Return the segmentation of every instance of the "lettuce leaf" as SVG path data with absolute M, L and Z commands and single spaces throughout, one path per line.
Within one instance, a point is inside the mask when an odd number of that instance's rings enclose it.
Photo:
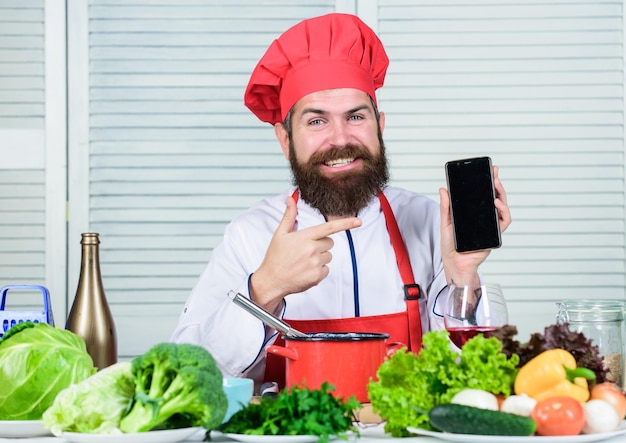
M 423 335 L 423 347 L 419 354 L 410 353 L 404 348 L 396 352 L 379 367 L 376 381 L 372 380 L 367 387 L 373 410 L 386 420 L 385 431 L 396 437 L 408 436 L 407 426 L 431 429 L 427 413 L 433 407 L 439 404 L 448 403 L 456 393 L 465 388 L 481 389 L 498 394 L 510 395 L 517 370 L 519 359 L 516 355 L 509 357 L 502 353 L 502 345 L 499 340 L 478 335 L 467 342 L 460 354 L 451 348 L 447 331 L 431 331 Z
M 595 344 L 582 333 L 570 329 L 568 322 L 563 324 L 552 324 L 545 327 L 544 332 L 531 334 L 529 341 L 525 343 L 521 343 L 514 338 L 519 333 L 514 325 L 507 325 L 498 329 L 492 334 L 503 343 L 503 352 L 508 355 L 517 354 L 520 360 L 518 366 L 521 367 L 529 361 L 544 351 L 557 348 L 564 349 L 570 352 L 576 360 L 577 366 L 591 369 L 596 375 L 596 383 L 601 383 L 608 380 L 609 369 L 599 351 L 599 347 Z
M 75 432 L 97 434 L 120 434 L 119 425 L 121 418 L 131 403 L 135 389 L 132 375 L 130 362 L 119 362 L 101 370 L 95 374 L 79 383 L 70 386 L 59 393 L 51 406 L 43 413 L 43 425 L 57 436 L 61 436 L 63 432 Z

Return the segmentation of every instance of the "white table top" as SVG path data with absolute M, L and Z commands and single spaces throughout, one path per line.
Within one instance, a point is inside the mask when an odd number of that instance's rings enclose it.
M 600 438 L 596 440 L 591 439 L 591 435 L 568 437 L 513 437 L 515 438 L 499 437 L 473 436 L 474 441 L 501 443 L 505 443 L 508 441 L 517 442 L 524 441 L 541 443 L 545 442 L 554 443 L 575 443 L 578 441 L 601 441 L 605 443 L 626 443 L 626 433 L 610 438 Z M 446 443 L 442 439 L 426 436 L 412 437 L 397 439 L 385 434 L 383 429 L 383 425 L 376 425 L 367 427 L 361 429 L 361 437 L 358 439 L 351 438 L 349 441 L 360 443 L 380 443 L 384 440 L 393 441 L 400 443 Z M 6 438 L 0 438 L 0 442 L 23 443 L 69 443 L 67 439 L 50 436 L 14 439 Z M 211 441 L 217 443 L 223 443 L 237 441 L 220 434 L 213 432 Z M 202 442 L 206 432 L 200 431 L 180 443 Z M 341 443 L 344 440 L 334 440 Z M 101 442 L 105 442 L 108 440 L 102 439 Z M 280 443 L 279 438 L 275 443 Z M 626 429 L 626 421 L 623 428 Z

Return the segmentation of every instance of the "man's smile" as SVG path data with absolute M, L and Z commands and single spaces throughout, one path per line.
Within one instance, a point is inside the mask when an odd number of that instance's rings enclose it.
M 340 167 L 345 166 L 350 164 L 356 160 L 357 159 L 353 157 L 351 158 L 344 158 L 326 161 L 324 164 L 329 167 Z

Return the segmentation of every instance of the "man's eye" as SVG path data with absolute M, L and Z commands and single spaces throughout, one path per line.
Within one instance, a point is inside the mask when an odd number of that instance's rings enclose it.
M 352 115 L 348 118 L 351 120 L 361 120 L 364 118 L 360 115 Z
M 313 126 L 322 124 L 323 122 L 323 120 L 321 119 L 314 119 L 309 122 L 309 125 Z

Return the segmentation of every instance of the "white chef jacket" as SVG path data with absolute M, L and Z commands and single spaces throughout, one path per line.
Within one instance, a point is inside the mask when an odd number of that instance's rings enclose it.
M 249 297 L 248 278 L 261 264 L 270 241 L 285 212 L 287 198 L 295 189 L 290 189 L 277 196 L 262 200 L 234 219 L 226 228 L 222 242 L 214 249 L 211 259 L 191 292 L 171 338 L 172 342 L 200 344 L 214 356 L 224 376 L 246 376 L 262 382 L 265 364 L 264 348 L 272 344 L 276 337 L 276 331 L 265 327 L 262 322 L 231 301 L 227 294 L 231 289 Z M 393 211 L 408 252 L 415 279 L 426 296 L 420 299 L 422 330 L 443 329 L 443 301 L 447 286 L 441 258 L 439 204 L 424 196 L 394 187 L 383 189 Z M 358 213 L 363 225 L 349 231 L 353 243 L 358 279 L 358 295 L 360 316 L 390 314 L 406 310 L 403 285 L 378 198 L 374 197 L 369 205 Z M 304 292 L 285 297 L 284 318 L 301 320 L 355 317 L 355 289 L 352 258 L 347 231 L 331 235 L 334 242 L 328 276 L 317 285 Z M 324 215 L 299 198 L 296 229 L 302 229 L 324 223 Z

